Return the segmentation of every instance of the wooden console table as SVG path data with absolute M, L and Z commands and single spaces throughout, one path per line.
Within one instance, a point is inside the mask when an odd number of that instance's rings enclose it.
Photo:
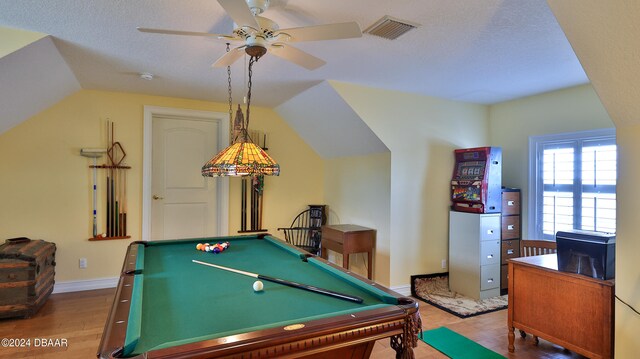
M 540 256 L 518 258 L 508 260 L 509 279 L 508 314 L 508 351 L 514 353 L 514 327 L 533 335 L 547 340 L 590 358 L 613 358 L 614 344 L 614 280 L 604 281 L 577 274 L 557 271 L 557 254 L 549 254 Z
M 368 261 L 367 265 L 368 269 L 368 278 L 372 280 L 373 260 L 373 250 L 375 246 L 375 230 L 370 228 L 360 226 L 351 224 L 339 224 L 335 225 L 326 225 L 322 227 L 321 252 L 321 258 L 328 259 L 327 249 L 343 254 L 343 268 L 349 269 L 349 254 L 356 253 L 367 252 L 368 257 Z

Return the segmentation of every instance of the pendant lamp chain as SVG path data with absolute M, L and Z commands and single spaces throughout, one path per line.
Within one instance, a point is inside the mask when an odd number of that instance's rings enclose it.
M 231 128 L 233 128 L 236 123 L 240 125 L 240 131 L 232 141 L 232 144 L 218 153 L 202 167 L 202 175 L 207 177 L 228 176 L 256 176 L 267 175 L 278 176 L 280 172 L 280 166 L 264 150 L 254 143 L 248 134 L 252 84 L 252 69 L 253 65 L 264 53 L 250 55 L 250 59 L 248 69 L 248 89 L 247 94 L 246 119 L 242 113 L 241 107 L 239 103 L 236 115 L 236 120 L 232 122 L 232 106 L 230 69 L 229 65 L 227 69 L 228 77 L 229 101 Z M 229 49 L 229 43 L 226 48 Z
M 248 88 L 247 95 L 246 116 L 244 128 L 248 129 L 249 125 L 250 113 L 251 93 L 252 87 L 252 67 L 254 63 L 258 60 L 258 57 L 252 56 L 251 57 L 249 61 L 248 72 Z
M 231 73 L 231 65 L 227 66 L 228 82 L 228 93 L 229 115 L 229 127 L 230 131 L 229 135 L 231 141 L 232 140 L 233 122 L 232 100 L 232 94 Z M 228 53 L 230 50 L 230 43 L 226 43 L 226 52 Z

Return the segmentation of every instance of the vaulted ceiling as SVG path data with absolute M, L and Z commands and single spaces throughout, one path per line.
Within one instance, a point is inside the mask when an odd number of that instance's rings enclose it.
M 589 80 L 545 0 L 512 1 L 498 0 L 404 0 L 400 1 L 370 0 L 340 1 L 271 0 L 271 6 L 263 15 L 285 28 L 351 21 L 356 21 L 363 30 L 386 14 L 421 25 L 396 40 L 388 40 L 367 34 L 354 39 L 298 43 L 294 46 L 328 62 L 324 67 L 310 71 L 268 54 L 255 65 L 252 104 L 275 108 L 325 80 L 334 80 L 467 102 L 489 104 L 585 83 Z M 48 94 L 39 106 L 36 96 L 31 96 L 31 110 L 14 109 L 21 116 L 79 88 L 121 91 L 226 102 L 226 69 L 211 69 L 211 64 L 226 51 L 225 44 L 208 38 L 142 33 L 136 30 L 137 26 L 229 34 L 235 25 L 216 0 L 147 0 L 125 1 L 103 0 L 0 0 L 0 26 L 49 34 L 26 53 L 10 55 L 0 58 L 0 94 L 11 94 L 16 85 L 26 91 L 37 82 Z M 232 83 L 236 95 L 244 91 L 246 78 L 245 61 L 241 60 L 232 66 Z M 59 64 L 55 66 L 41 64 L 43 70 L 29 74 L 28 67 L 38 65 L 26 59 L 46 58 Z M 6 97 L 0 97 L 1 108 L 18 107 L 20 103 Z M 144 71 L 155 75 L 154 81 L 141 80 L 138 75 Z M 51 81 L 62 81 L 63 86 L 54 86 Z M 8 127 L 21 119 L 10 120 Z

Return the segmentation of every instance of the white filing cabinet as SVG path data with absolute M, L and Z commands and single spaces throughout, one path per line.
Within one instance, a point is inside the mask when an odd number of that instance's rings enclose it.
M 476 299 L 484 299 L 500 295 L 500 264 L 501 242 L 501 213 L 487 214 L 480 214 L 450 211 L 449 228 L 449 284 L 451 290 Z

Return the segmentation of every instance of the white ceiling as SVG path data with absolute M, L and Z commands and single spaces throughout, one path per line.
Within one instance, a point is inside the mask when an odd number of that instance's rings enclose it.
M 268 55 L 255 64 L 252 104 L 275 107 L 324 80 L 335 80 L 456 100 L 489 104 L 584 83 L 588 80 L 562 31 L 544 0 L 399 0 L 395 1 L 381 0 L 272 0 L 271 8 L 263 14 L 285 28 L 356 20 L 363 30 L 385 14 L 421 24 L 419 28 L 393 41 L 366 35 L 357 39 L 302 43 L 295 46 L 327 61 L 327 65 L 313 72 Z M 136 26 L 222 33 L 230 33 L 234 24 L 215 0 L 139 0 L 131 1 L 103 0 L 0 0 L 0 26 L 36 31 L 52 35 L 56 46 L 82 88 L 132 92 L 226 102 L 226 69 L 213 69 L 209 66 L 225 52 L 225 45 L 206 38 L 138 33 Z M 244 87 L 243 60 L 232 67 L 236 95 Z M 154 81 L 138 79 L 139 72 L 151 72 L 157 77 Z

